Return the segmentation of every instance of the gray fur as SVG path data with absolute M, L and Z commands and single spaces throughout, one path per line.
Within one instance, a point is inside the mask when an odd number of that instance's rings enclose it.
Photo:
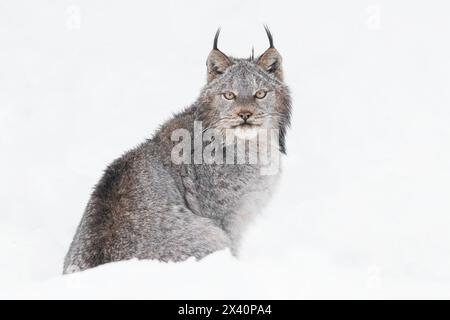
M 265 176 L 260 174 L 258 164 L 186 164 L 176 165 L 171 160 L 171 150 L 175 143 L 171 139 L 172 130 L 184 128 L 192 132 L 194 120 L 202 120 L 205 126 L 220 129 L 232 128 L 239 119 L 235 113 L 242 108 L 253 110 L 255 123 L 265 128 L 280 129 L 280 152 L 285 153 L 285 132 L 290 120 L 290 103 L 289 92 L 282 79 L 281 58 L 275 48 L 270 48 L 257 59 L 239 59 L 228 57 L 217 49 L 217 38 L 208 60 L 208 82 L 195 103 L 165 123 L 153 137 L 113 162 L 107 169 L 92 194 L 64 262 L 64 274 L 87 269 L 104 263 L 132 258 L 168 261 L 181 261 L 191 257 L 200 259 L 213 252 L 225 248 L 231 248 L 233 253 L 237 253 L 240 238 L 247 222 L 261 209 L 271 194 L 279 175 Z M 254 92 L 262 88 L 267 89 L 267 97 L 258 101 L 254 96 Z M 221 96 L 224 91 L 236 92 L 236 99 L 229 101 Z

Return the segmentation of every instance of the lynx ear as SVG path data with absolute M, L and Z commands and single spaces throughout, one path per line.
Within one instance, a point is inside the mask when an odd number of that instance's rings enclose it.
M 274 47 L 273 43 L 273 39 L 270 31 L 267 26 L 264 26 L 269 40 L 270 47 L 258 58 L 256 63 L 263 69 L 267 72 L 273 74 L 277 78 L 282 81 L 283 80 L 282 61 L 282 57 Z
M 207 62 L 207 72 L 208 72 L 207 76 L 208 82 L 212 81 L 214 79 L 218 76 L 224 73 L 227 68 L 232 64 L 231 60 L 222 52 L 217 48 L 218 39 L 220 32 L 220 27 L 216 33 L 214 40 L 213 48 L 208 57 Z

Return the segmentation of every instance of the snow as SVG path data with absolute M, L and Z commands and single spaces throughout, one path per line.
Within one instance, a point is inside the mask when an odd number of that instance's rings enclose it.
M 450 298 L 450 147 L 450 85 L 449 4 L 444 1 L 312 1 L 308 2 L 262 1 L 193 2 L 167 1 L 163 3 L 104 1 L 19 2 L 10 0 L 0 3 L 0 151 L 0 298 L 211 298 Z M 177 264 L 134 260 L 109 264 L 77 274 L 62 276 L 62 262 L 92 188 L 109 162 L 148 137 L 169 116 L 194 101 L 206 77 L 205 62 L 217 26 L 222 27 L 219 49 L 233 56 L 249 56 L 253 44 L 258 54 L 268 47 L 262 24 L 268 23 L 283 59 L 286 78 L 294 100 L 293 124 L 287 139 L 288 155 L 283 159 L 284 175 L 272 202 L 247 231 L 239 260 L 222 250 L 199 262 L 192 260 Z

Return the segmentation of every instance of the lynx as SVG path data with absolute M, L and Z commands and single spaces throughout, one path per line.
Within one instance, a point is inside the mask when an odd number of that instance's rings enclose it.
M 214 38 L 213 48 L 207 59 L 207 81 L 195 103 L 170 119 L 150 139 L 128 152 L 108 166 L 92 194 L 65 259 L 63 273 L 70 273 L 87 269 L 110 262 L 134 258 L 179 262 L 191 257 L 199 259 L 218 250 L 229 248 L 234 255 L 238 254 L 240 240 L 247 224 L 265 205 L 272 194 L 280 174 L 279 170 L 273 174 L 261 174 L 262 163 L 199 163 L 194 161 L 182 163 L 173 161 L 174 149 L 178 142 L 172 135 L 177 130 L 184 130 L 193 136 L 195 124 L 200 122 L 203 129 L 212 129 L 222 134 L 231 132 L 235 136 L 226 143 L 218 144 L 219 148 L 228 148 L 241 142 L 248 143 L 263 129 L 278 131 L 275 141 L 268 143 L 258 140 L 257 145 L 276 145 L 275 152 L 280 155 L 286 153 L 285 138 L 290 122 L 291 105 L 289 91 L 283 81 L 282 58 L 274 46 L 270 30 L 265 26 L 270 46 L 261 56 L 242 59 L 228 56 L 218 49 L 219 28 Z M 232 151 L 225 150 L 223 154 L 235 156 L 239 153 L 237 148 Z M 256 156 L 262 152 L 257 148 Z

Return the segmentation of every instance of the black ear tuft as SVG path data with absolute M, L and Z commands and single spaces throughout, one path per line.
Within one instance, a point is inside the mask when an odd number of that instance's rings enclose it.
M 220 33 L 221 28 L 219 27 L 217 30 L 214 38 L 213 47 L 214 50 L 218 50 L 217 43 L 218 45 L 218 40 Z
M 267 25 L 264 25 L 265 30 L 269 40 L 269 48 L 274 48 L 273 39 L 272 35 Z

